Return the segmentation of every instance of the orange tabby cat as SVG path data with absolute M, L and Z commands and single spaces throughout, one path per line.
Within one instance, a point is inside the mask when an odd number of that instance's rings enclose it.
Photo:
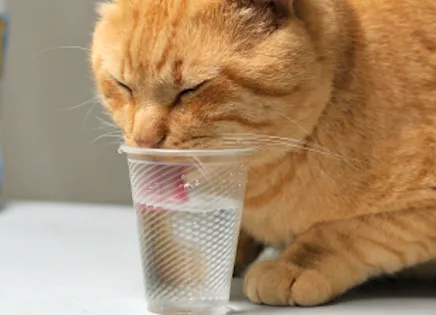
M 99 7 L 101 18 L 96 27 L 92 51 L 92 64 L 98 88 L 106 107 L 122 130 L 126 141 L 133 146 L 171 148 L 205 148 L 216 144 L 229 135 L 250 135 L 249 140 L 263 147 L 252 159 L 237 263 L 250 263 L 264 243 L 282 250 L 279 258 L 254 264 L 245 275 L 245 293 L 253 302 L 275 305 L 314 305 L 327 302 L 368 279 L 381 275 L 395 273 L 425 263 L 428 277 L 436 272 L 430 262 L 436 258 L 436 2 L 431 0 L 115 0 Z

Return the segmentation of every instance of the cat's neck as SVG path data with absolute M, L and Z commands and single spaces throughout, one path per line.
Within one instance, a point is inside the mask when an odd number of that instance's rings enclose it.
M 314 93 L 313 102 L 320 105 L 321 110 L 316 119 L 316 123 L 309 128 L 311 131 L 307 138 L 308 141 L 322 147 L 329 152 L 338 152 L 342 149 L 336 145 L 340 142 L 333 140 L 338 131 L 334 124 L 340 124 L 353 118 L 346 115 L 350 112 L 349 106 L 359 102 L 359 87 L 364 79 L 358 75 L 356 70 L 359 66 L 358 54 L 359 48 L 358 38 L 361 34 L 360 24 L 353 7 L 349 0 L 301 0 L 296 2 L 298 11 L 300 11 L 317 53 L 322 70 L 320 77 L 318 90 Z
M 274 187 L 273 183 L 280 181 L 285 173 L 295 176 L 303 165 L 309 168 L 316 168 L 320 172 L 331 173 L 333 168 L 348 158 L 342 147 L 338 147 L 338 142 L 334 139 L 336 131 L 330 124 L 334 118 L 339 124 L 344 117 L 343 112 L 347 112 L 347 108 L 335 108 L 335 98 L 340 94 L 346 94 L 351 83 L 356 84 L 353 74 L 355 45 L 354 41 L 355 35 L 358 30 L 358 25 L 353 13 L 346 0 L 297 0 L 299 13 L 304 20 L 318 54 L 319 60 L 322 64 L 322 72 L 318 90 L 310 101 L 318 104 L 322 104 L 320 112 L 314 117 L 315 125 L 307 127 L 312 131 L 307 136 L 308 146 L 299 150 L 294 148 L 290 149 L 286 152 L 282 150 L 272 151 L 268 153 L 270 157 L 267 162 L 255 166 L 250 170 L 251 178 L 264 178 L 267 173 L 270 183 L 266 185 L 263 181 L 250 181 L 247 187 L 247 197 L 255 197 L 266 192 L 269 186 Z

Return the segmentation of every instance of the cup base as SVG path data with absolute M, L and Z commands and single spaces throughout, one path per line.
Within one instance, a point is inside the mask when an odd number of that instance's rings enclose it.
M 229 310 L 228 306 L 215 306 L 193 307 L 178 307 L 174 306 L 156 305 L 149 305 L 148 310 L 149 312 L 160 315 L 224 315 L 228 314 Z

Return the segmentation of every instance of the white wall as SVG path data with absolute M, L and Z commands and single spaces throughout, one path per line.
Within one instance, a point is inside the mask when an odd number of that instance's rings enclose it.
M 86 114 L 92 103 L 78 109 L 70 111 L 64 110 L 94 97 L 92 80 L 88 69 L 87 52 L 76 49 L 64 49 L 46 50 L 59 46 L 77 46 L 88 47 L 95 19 L 95 0 L 9 0 L 12 24 L 6 72 L 1 98 L 2 144 L 5 162 L 5 194 L 8 199 L 29 199 L 60 200 L 86 202 L 105 202 L 128 203 L 130 199 L 126 162 L 123 157 L 118 155 L 115 145 L 109 146 L 105 145 L 113 138 L 89 146 L 89 143 L 104 131 L 91 130 L 100 127 L 95 115 L 102 116 L 99 105 L 95 107 L 85 125 L 85 131 L 81 130 Z

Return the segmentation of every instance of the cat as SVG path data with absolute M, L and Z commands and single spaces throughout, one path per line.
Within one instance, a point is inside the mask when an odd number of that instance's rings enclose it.
M 436 2 L 431 0 L 113 0 L 99 6 L 100 17 L 95 29 L 91 51 L 91 64 L 97 87 L 106 108 L 122 131 L 127 145 L 154 148 L 209 148 L 229 135 L 248 135 L 247 143 L 258 145 L 259 151 L 251 158 L 236 270 L 241 271 L 255 259 L 266 244 L 280 250 L 279 258 L 254 263 L 245 271 L 244 292 L 252 302 L 270 305 L 314 306 L 329 302 L 356 286 L 374 277 L 406 271 L 419 275 L 421 265 L 425 263 L 424 277 L 436 276 L 436 195 Z

